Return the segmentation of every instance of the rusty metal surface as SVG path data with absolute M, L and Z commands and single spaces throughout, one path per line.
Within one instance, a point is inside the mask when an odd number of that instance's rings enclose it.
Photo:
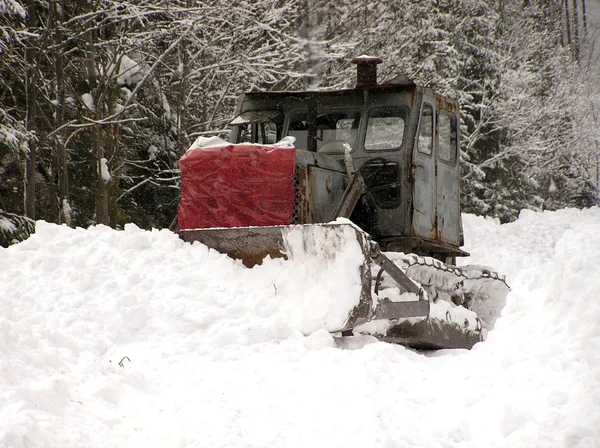
M 377 65 L 381 63 L 383 60 L 377 57 L 361 56 L 352 59 L 351 62 L 357 66 L 357 79 L 356 86 L 358 87 L 377 86 Z
M 454 118 L 455 142 L 454 150 L 455 158 L 454 163 L 443 158 L 443 151 L 439 151 L 436 160 L 437 167 L 436 172 L 436 215 L 437 239 L 456 246 L 460 246 L 460 171 L 458 149 L 460 145 L 458 128 L 459 124 L 458 110 L 456 105 L 446 100 L 444 101 L 437 97 L 438 117 L 441 116 L 440 111 L 444 110 L 451 114 L 453 114 L 450 119 Z M 440 137 L 444 133 L 440 130 L 442 119 L 436 128 L 437 137 L 436 142 L 439 150 L 440 144 Z M 452 128 L 450 120 L 450 129 Z
M 250 267 L 262 263 L 263 259 L 270 255 L 273 258 L 286 258 L 283 248 L 282 237 L 280 227 L 256 227 L 234 228 L 218 228 L 187 230 L 180 230 L 179 235 L 185 242 L 199 242 L 222 253 L 227 254 L 230 258 L 241 260 L 245 266 Z
M 381 340 L 423 350 L 452 349 L 459 348 L 470 349 L 478 342 L 482 341 L 483 336 L 481 331 L 476 331 L 468 330 L 459 326 L 458 324 L 437 319 L 427 319 L 417 322 L 404 321 L 397 324 L 388 329 L 385 335 L 376 336 Z
M 336 204 L 340 202 L 343 196 L 345 188 L 344 183 L 347 178 L 347 174 L 316 167 L 307 167 L 308 180 L 307 201 L 310 212 L 307 216 L 307 222 L 312 223 L 322 223 L 331 221 L 336 219 L 335 212 Z
M 407 292 L 416 294 L 421 299 L 424 297 L 423 290 L 388 258 L 381 252 L 377 243 L 371 243 L 369 247 L 369 255 L 371 259 L 383 269 Z
M 413 208 L 412 229 L 411 234 L 417 236 L 433 240 L 437 238 L 436 221 L 436 165 L 437 149 L 435 143 L 435 137 L 436 121 L 435 112 L 432 115 L 432 127 L 433 135 L 432 150 L 431 154 L 427 154 L 419 150 L 417 142 L 423 124 L 421 121 L 415 135 L 415 142 L 412 149 L 413 191 L 413 199 L 412 197 Z M 421 117 L 425 104 L 430 105 L 433 111 L 436 111 L 435 100 L 432 96 L 424 95 L 421 107 Z
M 457 101 L 444 96 L 435 92 L 431 92 L 433 95 L 439 108 L 445 109 L 451 112 L 456 115 L 460 114 L 459 113 L 459 106 Z
M 359 172 L 352 177 L 352 178 L 348 184 L 333 214 L 332 219 L 335 219 L 339 217 L 350 218 L 351 215 L 357 203 L 361 196 L 365 191 L 366 188 L 362 177 Z
M 454 245 L 437 240 L 429 240 L 424 238 L 411 236 L 405 237 L 382 238 L 378 241 L 383 251 L 402 252 L 406 254 L 411 253 L 424 256 L 431 256 L 434 254 L 446 254 L 446 256 L 451 256 L 466 257 L 471 254 Z
M 373 319 L 387 319 L 391 320 L 396 319 L 414 317 L 425 317 L 429 316 L 430 309 L 430 305 L 429 301 L 421 300 L 417 301 L 393 302 L 389 301 L 381 301 L 376 308 L 373 314 Z

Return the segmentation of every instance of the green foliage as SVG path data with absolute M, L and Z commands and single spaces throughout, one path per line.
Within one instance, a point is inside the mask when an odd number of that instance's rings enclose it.
M 35 222 L 23 216 L 7 212 L 1 209 L 0 210 L 0 247 L 7 247 L 12 244 L 25 240 L 35 231 Z

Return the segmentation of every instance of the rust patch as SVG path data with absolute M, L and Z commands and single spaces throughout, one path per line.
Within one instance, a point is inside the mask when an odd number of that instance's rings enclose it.
M 434 97 L 435 97 L 438 109 L 444 109 L 454 114 L 458 115 L 459 111 L 458 102 L 455 100 L 445 97 L 438 93 L 433 93 Z
M 308 200 L 307 195 L 309 191 L 308 186 L 307 171 L 307 167 L 302 165 L 297 165 L 294 180 L 294 184 L 296 192 L 295 199 L 295 209 L 292 224 L 306 224 L 308 221 Z
M 409 99 L 409 101 L 411 109 L 413 108 L 417 90 L 418 89 L 414 88 L 410 90 Z

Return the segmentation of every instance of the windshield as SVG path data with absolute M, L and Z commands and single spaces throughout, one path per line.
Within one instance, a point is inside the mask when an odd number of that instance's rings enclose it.
M 347 143 L 353 148 L 355 147 L 358 134 L 358 130 L 360 121 L 360 112 L 357 110 L 319 110 L 311 123 L 311 117 L 308 112 L 294 112 L 291 116 L 287 134 L 296 138 L 295 146 L 299 148 L 313 150 L 326 153 L 343 153 L 344 149 L 343 144 Z M 309 132 L 312 124 L 315 129 Z M 309 140 L 309 136 L 313 139 L 314 143 Z
M 385 107 L 373 109 L 370 114 L 367 127 L 364 146 L 367 151 L 387 150 L 398 149 L 401 145 L 403 140 L 405 125 L 408 117 L 409 111 L 407 107 Z

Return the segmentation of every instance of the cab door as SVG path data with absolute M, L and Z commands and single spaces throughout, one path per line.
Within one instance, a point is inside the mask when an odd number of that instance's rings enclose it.
M 436 239 L 436 159 L 435 120 L 436 102 L 433 96 L 424 94 L 421 106 L 419 123 L 413 148 L 412 166 L 414 179 L 412 231 L 413 235 L 432 239 Z
M 437 148 L 438 152 L 437 159 L 437 236 L 440 241 L 458 246 L 460 242 L 460 174 L 458 151 L 459 146 L 458 135 L 458 114 L 449 108 L 440 107 L 437 114 L 438 140 Z

